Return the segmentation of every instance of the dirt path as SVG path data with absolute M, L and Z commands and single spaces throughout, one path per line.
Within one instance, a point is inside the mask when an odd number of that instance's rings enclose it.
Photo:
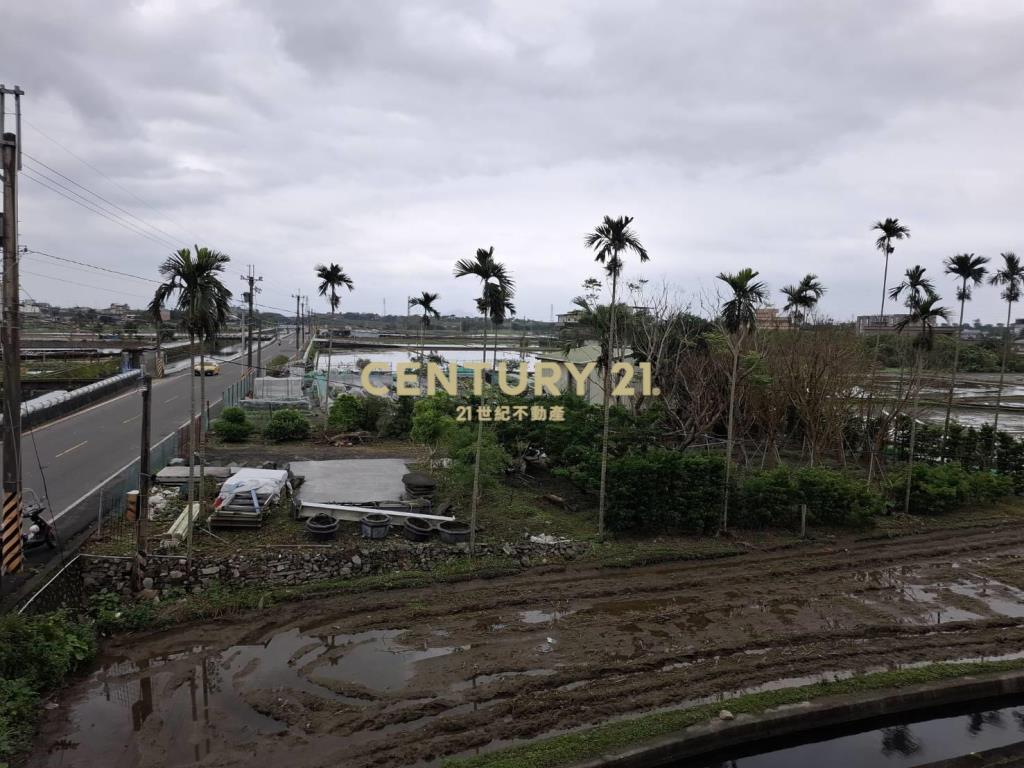
M 252 765 L 254 753 L 266 764 L 297 766 L 407 766 L 636 713 L 731 693 L 931 660 L 1024 655 L 1024 529 L 1008 526 L 929 533 L 890 541 L 858 541 L 747 555 L 723 561 L 680 563 L 625 570 L 551 567 L 504 579 L 321 600 L 120 641 L 110 647 L 97 672 L 73 688 L 49 716 L 42 742 L 48 748 L 31 764 L 77 766 Z

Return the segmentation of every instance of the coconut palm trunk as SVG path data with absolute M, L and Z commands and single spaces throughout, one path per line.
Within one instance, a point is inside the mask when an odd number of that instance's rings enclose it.
M 199 481 L 197 498 L 200 503 L 200 513 L 205 512 L 204 504 L 205 498 L 205 468 L 206 462 L 207 424 L 205 423 L 207 415 L 205 353 L 205 346 L 207 342 L 203 339 L 200 343 L 199 351 L 200 359 L 200 397 L 198 427 L 200 433 L 199 438 L 199 449 L 200 453 L 199 464 Z M 193 371 L 193 385 L 195 376 Z
M 998 385 L 993 425 L 994 436 L 998 431 L 998 427 L 1002 396 L 1004 387 L 1004 381 L 1010 343 L 1010 322 L 1012 306 L 1013 301 L 1007 301 L 1007 308 L 1006 325 L 1004 331 L 1004 340 L 1002 360 Z
M 617 296 L 617 270 L 613 270 L 612 275 L 611 303 L 609 310 L 608 348 L 606 354 L 603 389 L 603 417 L 602 440 L 599 493 L 598 528 L 599 537 L 603 537 L 605 527 L 606 503 L 606 492 L 610 414 L 610 395 L 612 362 L 614 357 L 615 337 L 615 319 Z
M 869 384 L 867 413 L 865 434 L 869 433 L 872 410 L 872 400 L 882 331 L 881 328 L 876 336 L 874 357 Z M 880 323 L 884 325 L 888 265 L 890 253 L 889 239 L 885 238 L 885 254 L 881 303 L 880 308 Z M 868 474 L 867 481 L 869 485 L 872 481 L 878 454 L 882 448 L 881 442 L 877 440 L 871 440 Z
M 475 554 L 476 532 L 480 498 L 480 474 L 481 464 L 480 460 L 482 447 L 483 423 L 477 412 L 477 421 L 478 425 L 476 441 L 471 509 L 469 551 L 471 556 Z M 486 331 L 487 325 L 487 315 L 484 311 L 484 330 L 483 361 L 486 365 L 487 349 Z M 481 393 L 481 404 L 483 398 Z
M 196 353 L 195 334 L 190 333 L 190 367 L 189 371 L 190 385 L 189 433 L 188 446 L 189 453 L 188 459 L 187 521 L 186 552 L 186 573 L 191 574 L 193 538 L 193 505 L 196 497 L 194 480 L 195 476 L 195 453 L 198 441 L 195 419 L 196 407 L 196 398 L 195 377 L 194 373 Z
M 948 394 L 942 436 L 942 453 L 945 453 L 951 416 L 951 410 L 958 372 L 958 366 L 962 332 L 962 328 L 965 309 L 967 278 L 963 282 L 964 287 L 961 293 L 959 320 L 955 339 L 954 358 Z
M 326 373 L 324 406 L 324 427 L 327 428 L 329 416 L 330 394 L 331 369 L 333 354 L 333 337 L 334 317 L 335 311 L 332 305 L 331 313 L 332 319 L 331 326 L 328 330 L 329 345 L 328 346 L 328 359 Z
M 916 386 L 914 393 L 913 406 L 910 416 L 911 420 L 908 463 L 904 505 L 904 513 L 909 514 L 913 467 L 914 463 L 920 389 L 921 385 L 923 359 L 922 350 L 917 348 L 915 358 L 915 381 L 912 381 L 911 386 Z
M 729 496 L 730 498 L 729 488 L 731 473 L 732 458 L 734 447 L 734 416 L 739 357 L 741 339 L 732 347 L 733 359 L 732 372 L 730 380 L 730 388 L 729 409 L 727 423 L 727 441 L 725 467 L 725 489 L 723 505 L 722 532 L 727 532 L 728 528 Z

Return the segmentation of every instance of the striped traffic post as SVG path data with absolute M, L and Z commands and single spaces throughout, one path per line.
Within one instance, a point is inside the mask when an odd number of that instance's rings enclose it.
M 3 499 L 3 515 L 0 539 L 2 543 L 2 564 L 4 573 L 16 573 L 21 570 L 23 562 L 22 517 L 22 498 L 20 492 L 5 492 Z

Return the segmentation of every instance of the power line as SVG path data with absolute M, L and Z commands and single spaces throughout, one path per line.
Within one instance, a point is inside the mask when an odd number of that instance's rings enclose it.
M 27 270 L 20 270 L 21 274 L 26 274 L 45 279 L 48 279 L 81 287 L 104 291 L 117 294 L 123 296 L 129 296 L 134 298 L 138 298 L 138 294 L 133 292 L 123 291 L 85 284 L 75 281 L 63 279 L 55 276 L 32 272 Z
M 159 280 L 153 279 L 104 267 L 97 265 L 51 254 L 46 252 L 25 248 L 22 253 L 36 254 L 60 261 L 75 264 L 116 275 L 159 284 Z
M 112 215 L 87 201 L 83 203 L 47 183 L 51 179 L 41 176 L 39 180 L 32 175 L 26 175 L 26 178 L 42 186 L 75 204 L 101 216 L 112 222 L 148 239 L 165 248 L 167 244 L 144 231 Z M 27 168 L 22 171 L 27 174 L 34 172 Z
M 99 194 L 26 152 L 22 154 L 34 163 L 39 165 L 62 178 L 112 207 L 120 211 L 155 231 L 161 233 L 169 238 L 174 242 L 183 242 L 179 238 L 152 224 Z
M 29 120 L 23 117 L 23 121 L 42 136 L 71 156 L 101 176 L 114 186 L 134 198 L 144 206 L 155 213 L 162 213 L 138 195 L 117 182 L 97 167 L 74 152 L 59 141 L 55 139 Z M 165 218 L 173 223 L 183 231 L 187 228 L 163 212 Z M 192 238 L 195 242 L 201 242 L 204 238 L 196 236 Z
M 51 184 L 56 186 L 77 198 L 87 205 L 100 210 L 109 217 L 113 217 L 125 226 L 157 242 L 175 248 L 179 246 L 177 242 L 149 232 L 143 229 L 138 225 L 116 212 L 105 207 L 101 204 L 91 200 L 62 183 L 45 172 L 30 166 L 22 170 L 29 172 Z

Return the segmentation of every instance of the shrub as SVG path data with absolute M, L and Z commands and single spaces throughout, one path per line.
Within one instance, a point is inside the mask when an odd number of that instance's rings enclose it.
M 660 448 L 652 449 L 610 459 L 608 467 L 608 508 L 606 522 L 611 530 L 636 532 L 671 531 L 702 533 L 714 530 L 721 510 L 725 465 L 721 457 L 703 456 Z
M 69 674 L 92 657 L 96 650 L 95 636 L 90 626 L 73 621 L 65 611 L 29 618 L 13 614 L 0 617 L 0 765 L 14 754 L 30 747 L 40 696 L 61 684 Z
M 376 423 L 378 432 L 382 437 L 401 438 L 408 438 L 412 427 L 413 410 L 416 399 L 409 397 L 403 397 L 395 401 L 380 399 L 386 404 Z
M 871 526 L 874 517 L 884 512 L 885 504 L 882 495 L 869 487 L 866 482 L 841 471 L 818 468 L 801 468 L 794 473 L 800 501 L 808 506 L 808 525 L 821 525 L 860 528 Z
M 733 521 L 736 526 L 744 528 L 793 527 L 799 520 L 798 506 L 801 502 L 796 480 L 788 468 L 780 467 L 772 470 L 751 473 L 747 475 L 738 483 Z
M 15 615 L 6 615 L 0 619 L 0 679 L 24 678 L 30 686 L 39 691 L 51 688 L 59 684 L 67 674 L 92 656 L 95 651 L 95 640 L 90 627 L 74 622 L 64 611 L 29 619 Z
M 343 394 L 334 398 L 328 417 L 328 425 L 344 431 L 350 431 L 362 426 L 364 410 L 360 401 L 362 399 L 349 394 Z
M 222 412 L 221 417 L 213 422 L 211 429 L 223 442 L 243 442 L 249 437 L 254 428 L 247 418 L 245 411 L 238 407 L 228 407 Z
M 916 464 L 913 468 L 911 477 L 910 512 L 914 514 L 929 515 L 946 513 L 972 503 L 988 502 L 1013 493 L 1014 485 L 1011 477 L 984 471 L 970 472 L 955 464 L 935 465 Z M 906 478 L 906 468 L 896 474 L 892 490 L 892 498 L 898 509 L 902 507 Z
M 293 409 L 283 409 L 273 413 L 270 419 L 264 428 L 264 436 L 270 441 L 281 442 L 304 439 L 310 436 L 310 425 L 306 418 L 299 412 Z
M 246 412 L 241 407 L 233 406 L 224 409 L 220 415 L 220 419 L 226 422 L 240 424 L 246 422 L 247 418 Z

